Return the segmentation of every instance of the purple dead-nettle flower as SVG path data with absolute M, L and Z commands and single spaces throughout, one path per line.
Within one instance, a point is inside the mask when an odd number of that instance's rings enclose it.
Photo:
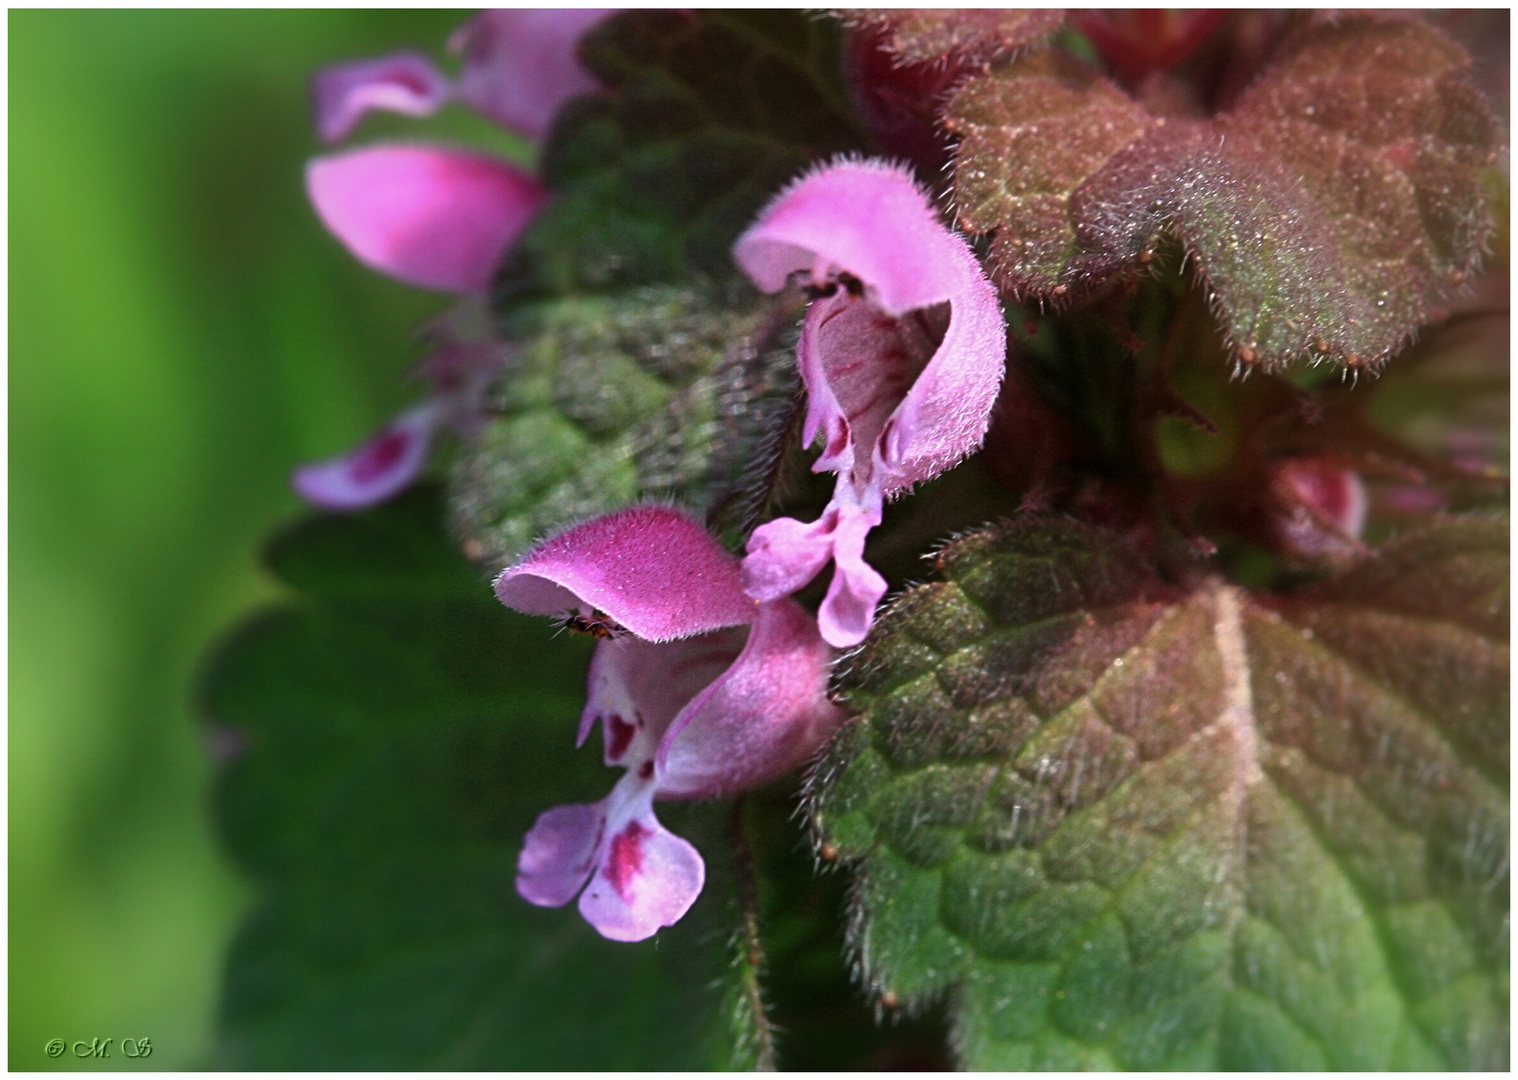
M 489 156 L 442 147 L 391 144 L 372 146 L 315 159 L 307 168 L 307 190 L 323 223 L 362 263 L 410 285 L 464 296 L 464 309 L 480 303 L 504 255 L 548 201 L 546 189 L 523 169 Z M 458 80 L 450 80 L 419 53 L 409 52 L 330 66 L 313 83 L 318 132 L 327 143 L 345 138 L 370 108 L 426 117 L 455 99 L 534 141 L 544 135 L 557 108 L 569 98 L 596 90 L 595 82 L 575 61 L 575 48 L 582 33 L 606 14 L 606 9 L 485 11 L 458 29 L 449 48 L 464 55 Z M 338 458 L 297 468 L 291 481 L 308 501 L 333 509 L 354 510 L 385 501 L 409 484 L 424 466 L 433 432 L 441 425 L 467 432 L 480 420 L 484 390 L 503 350 L 487 337 L 470 341 L 449 332 L 445 341 L 421 366 L 432 390 L 427 398 L 394 418 L 362 446 Z
M 843 161 L 807 176 L 780 196 L 735 244 L 734 259 L 760 288 L 775 293 L 797 279 L 813 298 L 803 324 L 798 354 L 809 402 L 802 436 L 808 444 L 821 432 L 826 445 L 813 470 L 838 473 L 835 495 L 820 519 L 809 524 L 783 517 L 754 530 L 742 568 L 745 588 L 755 599 L 772 600 L 801 589 L 832 558 L 835 573 L 817 619 L 823 637 L 834 646 L 847 647 L 864 639 L 887 584 L 862 558 L 866 535 L 881 520 L 883 502 L 950 468 L 982 443 L 1005 368 L 1005 325 L 996 294 L 966 242 L 941 224 L 929 199 L 904 169 L 876 161 Z
M 433 434 L 442 426 L 466 436 L 472 435 L 486 419 L 485 405 L 488 387 L 501 366 L 506 347 L 488 337 L 469 340 L 455 336 L 465 305 L 430 328 L 435 347 L 412 372 L 427 384 L 429 392 L 421 402 L 404 410 L 354 450 L 335 458 L 302 466 L 293 471 L 292 484 L 299 495 L 314 505 L 343 512 L 361 509 L 386 501 L 408 486 L 425 466 Z
M 547 202 L 546 190 L 533 177 L 504 161 L 464 151 L 413 145 L 376 145 L 312 160 L 307 169 L 307 191 L 323 223 L 363 264 L 419 288 L 455 293 L 484 294 L 502 256 Z
M 441 321 L 440 345 L 421 367 L 432 391 L 425 400 L 396 417 L 360 448 L 339 458 L 297 468 L 292 481 L 298 493 L 314 504 L 350 511 L 382 502 L 406 487 L 424 466 L 432 433 L 442 424 L 467 433 L 479 418 L 485 387 L 504 349 L 482 329 L 474 341 L 454 329 L 472 318 L 484 328 L 483 299 L 498 263 L 546 202 L 546 191 L 533 177 L 501 160 L 442 148 L 384 145 L 314 159 L 307 171 L 307 190 L 323 223 L 363 263 L 410 285 L 461 295 L 461 303 Z
M 518 863 L 517 889 L 526 900 L 542 906 L 562 906 L 578 895 L 580 911 L 606 938 L 640 941 L 682 917 L 704 886 L 704 862 L 691 844 L 666 830 L 654 816 L 653 800 L 702 798 L 749 788 L 790 771 L 816 750 L 843 718 L 825 694 L 831 652 L 806 612 L 787 598 L 759 604 L 744 593 L 738 565 L 697 523 L 675 510 L 640 506 L 594 519 L 546 541 L 497 578 L 494 591 L 504 604 L 530 614 L 561 615 L 567 624 L 600 636 L 590 670 L 588 698 L 578 733 L 581 745 L 599 720 L 603 729 L 605 762 L 628 771 L 600 803 L 561 805 L 542 814 L 528 835 Z
M 421 54 L 407 50 L 375 59 L 336 64 L 324 69 L 312 80 L 319 134 L 330 144 L 346 137 L 370 109 L 382 109 L 419 117 L 432 115 L 450 101 L 458 101 L 506 128 L 536 142 L 544 137 L 559 106 L 572 97 L 594 92 L 598 84 L 577 62 L 576 47 L 584 32 L 614 9 L 512 10 L 486 10 L 462 25 L 449 41 L 449 52 L 463 56 L 458 80 L 449 79 Z

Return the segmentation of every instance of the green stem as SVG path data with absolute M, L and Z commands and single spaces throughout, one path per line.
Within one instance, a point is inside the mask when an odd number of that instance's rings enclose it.
M 743 820 L 747 797 L 741 796 L 735 801 L 729 823 L 732 840 L 734 873 L 741 920 L 736 942 L 739 977 L 736 1026 L 739 1038 L 739 1051 L 753 1071 L 777 1071 L 773 1027 L 768 1020 L 761 982 L 765 959 L 759 928 L 759 906 L 756 870 L 752 852 L 745 833 Z

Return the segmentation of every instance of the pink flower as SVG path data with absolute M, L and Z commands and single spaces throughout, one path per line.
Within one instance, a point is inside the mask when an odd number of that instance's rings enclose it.
M 467 306 L 481 306 L 498 263 L 546 202 L 546 192 L 536 180 L 510 164 L 483 156 L 441 148 L 382 144 L 313 160 L 307 168 L 307 190 L 322 221 L 363 263 L 411 285 L 461 294 Z M 461 342 L 450 333 L 448 342 L 423 364 L 433 388 L 430 397 L 396 417 L 361 447 L 338 458 L 297 468 L 291 480 L 298 493 L 316 505 L 343 510 L 360 509 L 386 500 L 408 485 L 423 467 L 432 434 L 441 423 L 465 430 L 480 416 L 484 390 L 502 347 L 489 341 Z
M 636 507 L 588 521 L 541 544 L 495 580 L 496 595 L 506 605 L 532 614 L 565 614 L 568 622 L 602 636 L 590 668 L 588 700 L 578 732 L 581 745 L 599 720 L 604 735 L 604 760 L 627 771 L 601 802 L 560 806 L 543 813 L 527 836 L 519 859 L 517 889 L 526 900 L 542 906 L 562 906 L 578 895 L 580 911 L 606 938 L 639 941 L 683 917 L 704 885 L 704 863 L 692 845 L 663 828 L 653 812 L 654 799 L 709 797 L 758 785 L 797 767 L 836 727 L 843 715 L 824 695 L 831 652 L 804 611 L 787 598 L 758 605 L 744 593 L 737 563 L 695 522 L 670 508 Z
M 486 10 L 461 26 L 449 41 L 449 52 L 463 55 L 458 81 L 448 79 L 424 56 L 407 50 L 372 60 L 341 63 L 322 70 L 313 81 L 318 131 L 329 144 L 345 138 L 370 109 L 384 109 L 414 116 L 429 116 L 456 99 L 506 128 L 537 141 L 545 135 L 559 106 L 572 97 L 596 91 L 597 83 L 577 62 L 576 46 L 586 30 L 614 9 L 578 9 L 532 10 Z
M 307 191 L 323 223 L 364 264 L 416 287 L 458 293 L 484 294 L 501 259 L 547 201 L 546 191 L 535 179 L 505 161 L 461 151 L 418 146 L 380 145 L 315 159 L 307 167 Z
M 803 324 L 797 357 L 809 400 L 802 437 L 809 443 L 821 432 L 825 449 L 812 468 L 839 474 L 835 494 L 821 518 L 810 524 L 783 517 L 754 530 L 742 568 L 745 589 L 757 600 L 774 600 L 800 589 L 831 559 L 836 571 L 817 618 L 823 639 L 838 647 L 853 645 L 865 638 L 887 584 L 862 558 L 867 532 L 881 521 L 883 502 L 946 470 L 981 445 L 1005 366 L 1005 327 L 997 296 L 965 241 L 941 225 L 929 200 L 903 169 L 876 161 L 843 161 L 814 172 L 783 193 L 735 244 L 734 259 L 760 288 L 775 293 L 796 278 L 815 296 Z
M 308 502 L 328 509 L 346 511 L 362 509 L 390 499 L 410 484 L 424 467 L 433 434 L 442 425 L 469 435 L 484 418 L 483 401 L 489 381 L 500 365 L 502 346 L 492 341 L 462 341 L 451 338 L 451 330 L 445 326 L 439 330 L 440 346 L 419 365 L 418 372 L 429 384 L 429 394 L 423 401 L 399 414 L 356 449 L 335 458 L 298 467 L 292 474 L 292 486 Z
M 363 264 L 411 285 L 482 299 L 503 257 L 547 202 L 547 190 L 527 172 L 496 158 L 442 147 L 379 145 L 314 159 L 307 167 L 307 191 L 323 223 Z M 412 51 L 328 67 L 312 83 L 320 136 L 329 143 L 344 138 L 370 108 L 426 117 L 456 98 L 506 127 L 537 139 L 545 133 L 557 108 L 568 98 L 595 90 L 595 83 L 574 58 L 579 37 L 606 9 L 486 11 L 457 30 L 449 48 L 465 55 L 457 84 L 439 72 L 426 57 Z M 442 424 L 467 430 L 479 419 L 484 388 L 500 346 L 454 341 L 424 362 L 433 385 L 430 397 L 401 413 L 358 449 L 334 459 L 297 468 L 291 480 L 298 493 L 315 504 L 339 510 L 360 509 L 388 499 L 409 484 L 423 468 L 433 432 Z

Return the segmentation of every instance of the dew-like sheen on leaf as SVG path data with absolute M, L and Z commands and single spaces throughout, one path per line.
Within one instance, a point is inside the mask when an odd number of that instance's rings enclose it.
M 200 710 L 222 758 L 214 811 L 223 842 L 252 883 L 257 901 L 230 949 L 214 1067 L 232 1069 L 618 1070 L 715 1067 L 728 1060 L 719 986 L 725 964 L 718 942 L 732 927 L 722 885 L 713 884 L 681 924 L 638 946 L 606 941 L 573 912 L 534 908 L 517 897 L 512 883 L 522 836 L 544 805 L 598 795 L 606 776 L 597 755 L 572 751 L 575 724 L 583 699 L 588 641 L 551 638 L 546 624 L 504 610 L 446 536 L 438 491 L 425 486 L 365 514 L 311 518 L 270 548 L 271 567 L 300 595 L 243 625 L 213 654 L 200 688 Z M 720 810 L 672 803 L 661 815 L 704 844 L 721 835 Z
M 964 137 L 955 162 L 954 199 L 965 226 L 976 231 L 997 230 L 992 249 L 997 281 L 1008 294 L 1058 297 L 1090 291 L 1153 256 L 1163 231 L 1176 233 L 1210 293 L 1238 359 L 1273 367 L 1303 356 L 1323 356 L 1354 367 L 1375 363 L 1397 352 L 1478 267 L 1493 226 L 1479 178 L 1502 137 L 1490 107 L 1466 77 L 1469 59 L 1460 47 L 1420 20 L 1357 18 L 1309 25 L 1289 40 L 1232 111 L 1208 121 L 1151 118 L 1117 89 L 1071 62 L 1040 55 L 998 67 L 968 81 L 948 107 L 943 123 Z
M 840 680 L 847 701 L 862 714 L 838 738 L 811 779 L 811 813 L 821 841 L 857 863 L 852 943 L 871 991 L 916 1008 L 947 993 L 963 1065 L 970 1068 L 1505 1069 L 1507 1060 L 1507 526 L 1490 520 L 1450 520 L 1392 542 L 1343 577 L 1290 597 L 1255 598 L 1216 580 L 1186 593 L 1164 586 L 1114 538 L 1070 521 L 1028 518 L 963 539 L 939 555 L 944 581 L 910 590 L 883 616 Z

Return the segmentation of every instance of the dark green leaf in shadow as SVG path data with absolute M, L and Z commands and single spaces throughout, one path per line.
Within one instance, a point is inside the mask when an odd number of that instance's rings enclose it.
M 563 527 L 639 500 L 674 502 L 705 515 L 716 532 L 739 530 L 727 539 L 741 543 L 797 402 L 796 333 L 798 306 L 793 295 L 770 302 L 736 281 L 729 288 L 649 285 L 603 296 L 571 297 L 534 307 L 531 332 L 515 346 L 493 404 L 496 413 L 469 442 L 453 469 L 449 506 L 472 559 L 501 569 L 541 538 Z
M 719 986 L 732 919 L 721 854 L 722 808 L 671 804 L 660 809 L 665 822 L 709 853 L 714 880 L 686 919 L 649 942 L 628 945 L 602 940 L 573 909 L 536 909 L 517 896 L 512 882 L 522 837 L 538 813 L 557 803 L 600 798 L 613 779 L 593 753 L 572 751 L 588 646 L 577 638 L 552 641 L 547 626 L 504 610 L 441 529 L 444 511 L 436 490 L 422 487 L 373 512 L 313 518 L 272 545 L 269 561 L 300 595 L 240 627 L 215 653 L 201 683 L 201 710 L 224 762 L 215 795 L 216 819 L 226 846 L 256 888 L 258 900 L 231 949 L 224 986 L 218 1067 L 248 1069 L 603 1069 L 706 1068 L 726 1060 Z

